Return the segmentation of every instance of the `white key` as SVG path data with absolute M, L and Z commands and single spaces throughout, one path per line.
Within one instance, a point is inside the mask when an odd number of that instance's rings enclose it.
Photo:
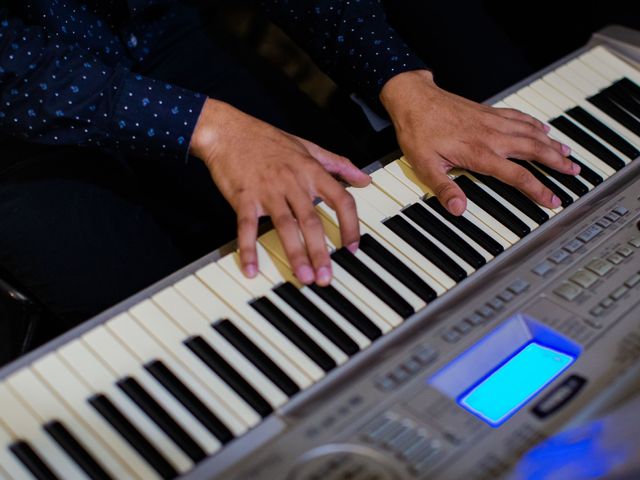
M 324 376 L 324 371 L 275 327 L 263 317 L 248 304 L 253 298 L 250 293 L 235 282 L 217 264 L 212 263 L 195 273 L 206 285 L 234 310 L 245 319 L 287 357 L 313 381 L 317 381 Z
M 614 119 L 584 99 L 597 93 L 597 89 L 593 89 L 586 91 L 580 90 L 579 85 L 585 86 L 572 71 L 567 71 L 565 76 L 559 73 L 553 72 L 544 77 L 544 81 L 573 101 L 575 105 L 579 106 L 618 134 L 636 147 L 640 147 L 640 137 L 619 123 Z
M 425 282 L 430 285 L 434 283 L 434 279 L 430 276 L 414 262 L 414 259 L 406 255 L 406 253 L 398 249 L 360 220 L 359 225 L 361 235 L 368 234 L 374 238 L 408 268 Z M 335 245 L 340 244 L 339 222 L 335 213 L 332 209 L 322 202 L 317 205 L 317 206 L 323 226 L 327 235 Z M 445 291 L 443 287 L 437 284 L 435 290 L 442 293 Z
M 345 294 L 348 292 L 352 293 L 346 297 L 358 308 L 381 328 L 382 331 L 389 331 L 391 327 L 399 324 L 402 320 L 395 312 L 391 312 L 387 318 L 382 312 L 388 312 L 390 309 L 384 305 L 380 306 L 381 310 L 369 305 L 369 300 L 375 300 L 370 298 L 372 294 L 356 279 L 351 276 L 338 265 L 334 262 L 332 262 L 333 277 L 332 282 L 333 286 Z M 288 259 L 280 242 L 276 232 L 272 230 L 263 235 L 258 240 L 270 252 L 288 265 Z M 377 305 L 383 302 L 373 302 Z M 360 307 L 366 305 L 364 309 Z
M 382 190 L 371 184 L 370 186 L 353 190 L 363 197 L 372 207 L 380 212 L 385 217 L 390 217 L 395 215 L 399 215 L 441 250 L 446 255 L 464 270 L 468 274 L 474 273 L 475 269 L 455 253 L 449 249 L 447 245 L 442 243 L 429 232 L 418 225 L 401 211 L 402 204 L 396 202 Z
M 129 314 L 122 314 L 105 324 L 106 328 L 136 357 L 140 364 L 145 365 L 156 360 L 160 361 L 184 384 L 188 387 L 195 389 L 199 387 L 199 383 L 182 364 L 177 361 L 147 332 Z M 220 449 L 221 445 L 218 439 L 203 426 L 196 417 L 165 389 L 158 389 L 173 401 L 165 409 L 171 413 L 185 430 L 200 446 L 209 456 Z M 156 380 L 159 384 L 153 383 L 155 389 L 162 384 Z M 163 323 L 157 317 L 158 324 Z M 164 322 L 170 322 L 166 318 Z M 163 328 L 159 324 L 158 328 Z M 172 407 L 171 411 L 168 407 Z
M 166 349 L 170 356 L 164 356 L 167 362 L 179 361 L 188 372 L 179 371 L 184 375 L 198 380 L 193 388 L 197 388 L 200 384 L 205 387 L 201 394 L 202 398 L 211 398 L 218 401 L 213 409 L 236 436 L 247 430 L 247 426 L 251 427 L 259 423 L 261 417 L 221 378 L 214 372 L 193 352 L 183 343 L 189 336 L 170 319 L 155 305 L 149 301 L 145 301 L 133 308 L 129 312 L 143 329 Z M 209 339 L 216 335 L 208 335 L 212 329 L 208 326 L 203 326 L 202 337 L 210 343 Z
M 562 78 L 571 83 L 572 86 L 581 94 L 581 98 L 584 99 L 591 95 L 595 94 L 600 90 L 593 83 L 583 77 L 574 69 L 565 64 L 554 71 L 553 74 L 557 75 Z
M 294 323 L 308 335 L 313 341 L 339 365 L 345 363 L 348 359 L 345 353 L 341 350 L 313 325 L 302 316 L 271 290 L 272 286 L 268 279 L 261 274 L 256 275 L 252 280 L 245 277 L 239 265 L 239 257 L 238 253 L 232 253 L 219 260 L 218 265 L 222 268 L 239 283 L 242 282 L 251 292 L 255 297 L 264 296 L 267 298 L 283 313 Z
M 36 479 L 25 466 L 23 463 L 18 460 L 8 448 L 8 447 L 17 440 L 12 437 L 8 430 L 0 419 L 0 464 L 8 480 Z
M 13 434 L 14 438 L 25 439 L 60 478 L 89 479 L 85 473 L 67 454 L 60 446 L 44 432 L 40 420 L 36 418 L 26 405 L 19 400 L 6 384 L 0 384 L 0 409 L 3 413 L 3 421 L 6 426 Z
M 135 379 L 186 432 L 197 426 L 201 428 L 188 410 L 162 387 L 155 378 L 140 365 L 135 357 L 104 326 L 90 331 L 82 337 L 89 346 L 115 374 L 118 378 L 131 377 Z M 174 457 L 177 465 L 183 464 L 186 469 L 193 467 L 193 463 L 177 446 L 176 452 L 181 454 Z M 197 438 L 193 438 L 199 443 Z
M 565 111 L 568 110 L 574 106 L 572 101 L 554 88 L 543 81 L 539 80 L 531 85 L 537 92 Z M 564 115 L 567 119 L 600 142 L 619 157 L 627 164 L 631 162 L 631 160 L 604 139 L 598 136 L 567 115 Z
M 640 71 L 611 52 L 602 46 L 599 46 L 586 53 L 581 58 L 581 60 L 590 65 L 600 73 L 602 74 L 602 70 L 615 71 L 618 75 L 618 79 L 625 76 L 636 83 L 640 84 Z M 599 65 L 595 62 L 596 57 L 600 61 Z M 600 65 L 604 68 L 598 68 Z
M 163 456 L 176 470 L 184 472 L 188 470 L 191 462 L 175 447 L 173 443 L 157 425 L 151 421 L 139 407 L 115 385 L 116 377 L 89 348 L 83 341 L 74 341 L 58 350 L 59 357 L 63 360 L 67 368 L 71 370 L 87 384 L 91 390 L 97 393 L 104 394 L 127 419 Z
M 60 355 L 71 368 L 75 371 L 97 392 L 104 392 L 112 402 L 127 418 L 179 472 L 185 472 L 193 467 L 193 463 L 153 421 L 124 393 L 115 384 L 119 378 L 110 367 L 115 355 L 110 355 L 110 359 L 106 361 L 88 345 L 95 342 L 85 342 L 83 336 L 83 342 L 77 341 L 65 346 L 59 350 Z M 102 337 L 110 337 L 109 333 L 102 326 L 89 332 L 90 340 L 98 340 Z M 112 341 L 107 343 L 112 344 L 116 343 L 115 339 L 111 337 Z M 123 348 L 118 348 L 118 353 L 122 353 Z M 125 358 L 129 356 L 125 354 Z
M 106 420 L 90 407 L 87 401 L 93 394 L 81 379 L 76 376 L 60 359 L 56 354 L 50 354 L 34 363 L 32 369 L 39 377 L 77 417 L 87 425 L 98 438 L 120 458 L 123 464 L 129 468 L 129 475 L 144 479 L 153 479 L 160 478 L 157 474 L 136 451 L 117 434 Z
M 221 319 L 229 319 L 249 340 L 275 363 L 301 388 L 305 388 L 311 384 L 311 380 L 295 365 L 248 322 L 233 311 L 225 304 L 218 297 L 195 276 L 190 276 L 173 285 L 177 291 L 188 301 L 210 322 L 215 322 Z
M 373 172 L 374 184 L 380 188 L 402 205 L 406 207 L 415 203 L 419 203 L 424 208 L 446 226 L 455 233 L 471 247 L 488 261 L 494 258 L 492 254 L 487 251 L 483 248 L 434 210 L 427 204 L 421 201 L 421 195 L 418 194 L 403 183 L 385 168 Z
M 599 90 L 604 89 L 611 85 L 612 82 L 605 77 L 598 73 L 592 68 L 585 63 L 578 59 L 576 59 L 566 64 L 567 68 L 573 71 L 585 79 Z
M 84 423 L 74 416 L 60 401 L 38 378 L 30 369 L 22 369 L 7 379 L 7 383 L 18 399 L 30 408 L 42 426 L 53 420 L 60 422 L 75 438 L 104 470 L 115 478 L 125 478 L 131 476 L 131 472 L 127 471 L 123 465 L 88 428 Z
M 170 287 L 153 296 L 153 300 L 183 332 L 185 336 L 198 335 L 206 339 L 211 346 L 241 375 L 275 408 L 280 406 L 287 401 L 287 396 L 276 386 L 254 365 L 220 335 L 195 308 L 188 303 L 174 288 Z M 136 312 L 132 309 L 131 313 L 135 315 L 150 327 L 155 324 L 154 319 L 157 315 L 157 309 L 149 305 L 141 304 Z
M 414 190 L 420 196 L 426 195 L 429 197 L 435 196 L 434 192 L 422 182 L 418 178 L 410 164 L 402 159 L 391 163 L 385 167 L 393 175 L 410 188 Z M 509 241 L 490 226 L 496 221 L 492 220 L 486 223 L 487 215 L 476 205 L 471 200 L 467 199 L 467 210 L 461 215 L 492 237 L 497 242 L 505 249 L 509 248 L 513 243 Z
M 550 133 L 551 137 L 569 146 L 572 150 L 575 157 L 584 163 L 601 176 L 606 179 L 617 172 L 614 169 L 560 131 L 551 125 Z M 546 112 L 542 112 L 535 107 L 531 103 L 516 95 L 512 95 L 503 100 L 505 103 L 512 107 L 547 121 L 553 117 Z

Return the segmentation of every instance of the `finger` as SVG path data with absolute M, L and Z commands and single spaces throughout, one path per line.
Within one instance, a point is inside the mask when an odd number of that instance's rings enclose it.
M 487 153 L 480 161 L 476 161 L 473 170 L 486 175 L 491 175 L 521 191 L 534 201 L 548 208 L 556 208 L 560 206 L 560 199 L 554 195 L 552 191 L 547 188 L 526 169 L 513 162 L 492 153 Z
M 553 139 L 545 132 L 530 123 L 512 119 L 506 119 L 502 118 L 492 124 L 493 127 L 504 134 L 534 139 L 546 144 L 564 156 L 568 156 L 571 152 L 571 148 Z
M 417 165 L 416 171 L 419 177 L 425 184 L 431 188 L 442 205 L 452 214 L 458 216 L 463 214 L 466 209 L 466 197 L 464 193 L 460 188 L 447 174 L 442 166 L 436 165 L 429 167 L 424 167 Z
M 248 278 L 254 278 L 258 272 L 258 265 L 256 248 L 258 225 L 258 216 L 255 210 L 248 206 L 238 209 L 237 216 L 238 244 L 241 266 L 244 273 Z
M 353 253 L 357 250 L 360 239 L 360 232 L 359 223 L 355 201 L 349 192 L 333 178 L 328 175 L 318 180 L 316 188 L 321 197 L 337 214 L 341 236 L 342 245 L 345 246 Z
M 310 265 L 303 242 L 300 235 L 300 230 L 291 210 L 284 197 L 279 197 L 276 199 L 272 200 L 266 209 L 272 220 L 290 264 L 292 270 L 300 281 L 305 284 L 310 284 L 314 282 L 315 278 L 314 272 Z
M 310 155 L 314 158 L 330 173 L 337 176 L 342 180 L 354 186 L 361 187 L 367 186 L 371 181 L 370 177 L 359 169 L 349 160 L 345 157 L 338 155 L 323 148 L 307 140 L 299 138 L 306 148 Z
M 315 272 L 316 283 L 320 286 L 326 286 L 330 284 L 332 275 L 331 268 L 331 262 L 325 240 L 325 233 L 318 214 L 308 193 L 306 193 L 300 188 L 291 188 L 287 195 L 287 200 L 297 220 L 298 227 L 302 232 L 308 256 Z
M 497 152 L 506 157 L 512 157 L 524 160 L 535 160 L 560 172 L 571 175 L 577 175 L 580 171 L 580 167 L 571 161 L 556 150 L 545 144 L 535 139 L 509 136 L 505 136 L 503 141 L 504 150 Z
M 550 126 L 532 116 L 516 109 L 508 108 L 494 108 L 493 112 L 505 118 L 516 120 L 530 124 L 539 130 L 541 130 L 547 133 L 550 131 Z

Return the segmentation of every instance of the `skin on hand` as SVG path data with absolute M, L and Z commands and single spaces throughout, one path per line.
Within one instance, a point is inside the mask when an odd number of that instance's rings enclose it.
M 219 101 L 208 99 L 199 118 L 191 143 L 190 153 L 204 161 L 216 185 L 235 211 L 238 219 L 238 245 L 243 272 L 252 279 L 258 272 L 256 246 L 259 217 L 270 216 L 277 231 L 294 273 L 301 282 L 308 284 L 315 282 L 322 286 L 329 284 L 332 276 L 331 265 L 321 221 L 313 203 L 315 198 L 321 198 L 335 211 L 339 219 L 342 243 L 354 252 L 357 248 L 360 236 L 358 219 L 354 200 L 334 176 L 354 186 L 367 186 L 371 180 L 347 159 L 323 149 L 308 141 L 289 134 Z
M 576 175 L 580 172 L 580 167 L 566 158 L 570 153 L 570 148 L 552 139 L 547 134 L 550 128 L 529 115 L 513 109 L 495 108 L 473 102 L 443 90 L 437 87 L 430 72 L 421 70 L 402 73 L 389 80 L 382 89 L 380 99 L 392 118 L 400 145 L 406 157 L 414 166 L 418 175 L 434 192 L 445 208 L 454 215 L 460 215 L 466 210 L 466 195 L 447 174 L 452 169 L 457 167 L 492 176 L 519 189 L 533 200 L 546 207 L 553 208 L 560 206 L 560 200 L 527 170 L 508 159 L 535 160 L 562 173 Z

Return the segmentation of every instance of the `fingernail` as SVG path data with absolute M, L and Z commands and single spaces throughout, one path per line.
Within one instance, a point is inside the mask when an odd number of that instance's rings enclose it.
M 561 204 L 561 200 L 555 195 L 553 195 L 551 199 L 551 203 L 553 208 L 556 208 L 560 206 Z
M 575 175 L 579 174 L 581 170 L 581 169 L 580 165 L 573 163 L 572 162 L 571 169 L 572 173 Z
M 450 212 L 455 215 L 458 215 L 462 213 L 463 206 L 463 202 L 458 198 L 453 198 L 447 203 L 447 207 Z
M 316 275 L 317 283 L 321 286 L 326 286 L 330 284 L 331 280 L 331 272 L 329 268 L 325 267 L 320 267 L 318 271 L 317 272 L 317 277 Z
M 359 244 L 358 242 L 354 242 L 347 246 L 347 248 L 351 253 L 355 254 L 359 246 Z
M 543 128 L 545 132 L 545 133 L 549 133 L 551 129 L 551 127 L 549 125 L 545 124 L 543 124 Z
M 314 279 L 314 273 L 311 267 L 307 265 L 303 265 L 297 269 L 296 274 L 299 280 L 305 284 L 313 283 Z
M 568 156 L 571 152 L 572 151 L 570 147 L 564 144 L 562 144 L 562 151 L 563 155 Z
M 253 278 L 257 275 L 257 268 L 255 264 L 247 264 L 244 269 L 246 277 Z

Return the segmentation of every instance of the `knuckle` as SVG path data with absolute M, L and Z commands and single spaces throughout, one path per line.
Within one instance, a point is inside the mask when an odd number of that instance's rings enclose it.
M 304 228 L 309 229 L 315 229 L 321 227 L 321 222 L 317 214 L 312 210 L 310 210 L 301 215 L 298 219 L 299 224 Z
M 522 189 L 528 186 L 531 182 L 533 178 L 532 174 L 528 171 L 522 167 L 518 167 L 514 176 L 514 185 L 519 188 Z
M 292 220 L 291 215 L 288 213 L 278 213 L 271 216 L 272 221 L 276 228 L 281 228 L 290 224 Z
M 336 204 L 339 208 L 344 210 L 351 211 L 351 210 L 355 211 L 356 205 L 355 200 L 351 194 L 344 189 L 341 189 L 336 197 Z
M 455 188 L 454 187 L 452 183 L 448 181 L 443 181 L 435 186 L 434 189 L 434 193 L 435 193 L 437 197 L 443 197 L 447 195 L 448 193 L 452 193 Z

